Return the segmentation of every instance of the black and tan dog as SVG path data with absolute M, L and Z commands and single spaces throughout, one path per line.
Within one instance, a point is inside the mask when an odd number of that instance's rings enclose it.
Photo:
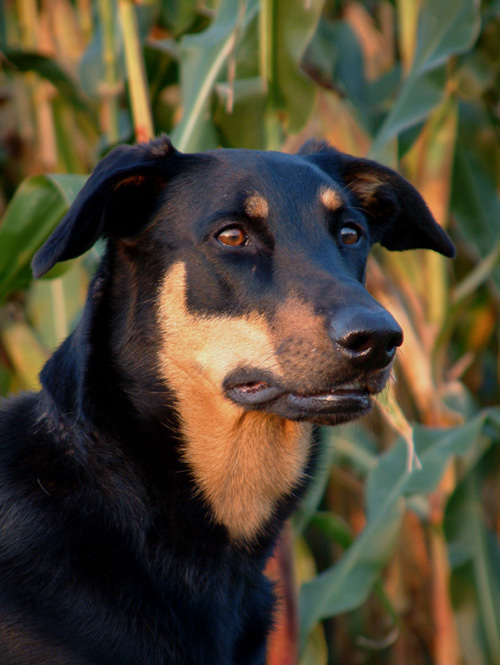
M 272 589 L 262 572 L 278 531 L 304 491 L 314 468 L 315 450 L 310 438 L 311 423 L 339 424 L 369 412 L 372 396 L 383 388 L 402 334 L 396 322 L 362 287 L 369 246 L 377 241 L 392 251 L 428 247 L 451 257 L 454 249 L 416 191 L 396 173 L 373 162 L 346 156 L 322 143 L 308 143 L 298 155 L 232 150 L 180 155 L 164 137 L 145 145 L 117 147 L 99 164 L 58 228 L 34 259 L 34 275 L 41 276 L 57 262 L 79 256 L 103 235 L 108 248 L 91 286 L 81 322 L 42 370 L 42 392 L 17 396 L 4 403 L 0 415 L 0 657 L 1 665 L 263 665 L 273 606 Z

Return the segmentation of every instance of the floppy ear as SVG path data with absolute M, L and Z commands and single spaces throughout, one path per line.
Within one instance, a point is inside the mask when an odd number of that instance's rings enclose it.
M 34 257 L 32 267 L 35 278 L 41 277 L 58 262 L 75 258 L 89 249 L 101 235 L 125 237 L 133 236 L 141 231 L 153 210 L 158 195 L 172 171 L 171 156 L 178 153 L 165 135 L 145 144 L 118 146 L 99 162 L 62 221 Z
M 393 170 L 368 159 L 357 158 L 340 152 L 332 148 L 325 142 L 308 141 L 298 152 L 317 165 L 335 180 L 342 183 L 354 198 L 353 204 L 363 209 L 367 216 L 373 241 L 380 243 L 389 250 L 403 250 L 420 248 L 433 250 L 453 259 L 455 253 L 455 248 L 443 229 L 437 224 L 422 197 L 410 183 Z

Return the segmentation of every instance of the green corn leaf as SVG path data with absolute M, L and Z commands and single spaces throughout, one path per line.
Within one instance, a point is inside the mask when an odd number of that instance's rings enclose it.
M 330 512 L 324 511 L 319 511 L 313 515 L 310 524 L 319 529 L 332 541 L 339 544 L 341 547 L 346 548 L 352 545 L 354 538 L 352 530 L 345 520 Z
M 302 531 L 311 519 L 317 509 L 329 480 L 331 465 L 340 464 L 347 460 L 350 467 L 362 476 L 366 476 L 377 464 L 377 458 L 372 450 L 373 442 L 365 430 L 359 429 L 354 430 L 348 425 L 333 427 L 320 427 L 315 434 L 318 440 L 319 449 L 316 472 L 313 481 L 294 516 L 293 522 L 296 532 Z
M 236 44 L 238 32 L 246 30 L 250 22 L 257 15 L 258 5 L 256 0 L 245 2 L 230 0 L 222 0 L 216 18 L 210 27 L 202 33 L 184 36 L 181 42 L 181 75 L 183 116 L 180 122 L 174 129 L 171 135 L 174 144 L 180 151 L 194 151 L 217 146 L 212 121 L 208 114 L 210 98 L 219 76 Z
M 471 136 L 464 140 L 460 138 L 460 134 L 464 132 L 466 122 L 462 117 L 459 128 L 459 139 L 457 143 L 453 177 L 451 200 L 451 209 L 460 225 L 460 229 L 467 242 L 476 247 L 481 256 L 485 257 L 491 252 L 493 247 L 500 239 L 498 221 L 500 217 L 500 201 L 498 195 L 498 187 L 495 176 L 489 173 L 479 151 L 479 146 L 472 145 Z M 482 140 L 478 132 L 478 137 L 474 137 L 477 144 Z
M 8 50 L 4 55 L 8 63 L 14 67 L 18 72 L 26 72 L 33 71 L 41 77 L 49 81 L 55 86 L 63 98 L 75 109 L 85 113 L 88 118 L 92 120 L 94 126 L 97 126 L 97 117 L 88 101 L 81 92 L 76 84 L 59 65 L 56 61 L 44 55 L 35 52 L 16 50 Z
M 308 634 L 314 625 L 321 619 L 354 609 L 364 602 L 390 556 L 403 517 L 404 507 L 402 495 L 408 474 L 406 467 L 406 449 L 404 445 L 398 449 L 398 466 L 397 473 L 392 475 L 390 486 L 385 482 L 384 488 L 387 490 L 378 510 L 369 521 L 365 529 L 354 542 L 337 564 L 322 573 L 302 587 L 300 595 L 301 624 L 300 631 L 301 649 L 305 645 Z M 387 457 L 386 455 L 370 475 L 371 482 L 380 485 L 377 479 L 380 474 L 385 478 L 385 468 Z
M 403 496 L 430 492 L 436 488 L 450 460 L 454 457 L 459 456 L 463 474 L 469 471 L 490 444 L 482 435 L 485 424 L 491 417 L 491 412 L 485 411 L 461 427 L 439 430 L 421 427 L 415 428 L 415 444 L 422 468 L 413 472 L 408 471 L 408 452 L 406 442 L 402 439 L 379 459 L 379 463 L 368 476 L 366 501 L 367 511 L 367 526 L 346 552 L 339 562 L 303 586 L 301 592 L 301 643 L 303 647 L 311 629 L 318 620 L 354 609 L 364 602 L 389 559 L 398 533 L 404 510 Z
M 433 491 L 437 486 L 451 458 L 457 455 L 460 459 L 460 472 L 462 476 L 471 469 L 489 446 L 489 441 L 481 436 L 487 417 L 487 412 L 483 412 L 460 427 L 448 429 L 432 429 L 421 426 L 415 426 L 415 443 L 422 466 L 422 468 L 415 471 L 408 480 L 404 492 L 408 494 L 416 493 L 423 494 Z
M 470 474 L 457 489 L 452 497 L 446 510 L 444 527 L 449 547 L 452 569 L 451 588 L 453 601 L 461 636 L 468 636 L 462 642 L 464 650 L 473 650 L 474 659 L 469 662 L 495 664 L 500 662 L 500 571 L 499 567 L 500 553 L 496 540 L 486 529 L 484 511 L 480 494 L 477 474 Z
M 0 227 L 0 304 L 11 291 L 25 287 L 31 280 L 31 263 L 33 256 L 57 225 L 67 210 L 86 180 L 86 176 L 62 174 L 63 175 L 43 175 L 30 177 L 21 184 L 7 209 Z
M 285 112 L 287 131 L 292 134 L 302 130 L 314 106 L 315 96 L 314 84 L 300 71 L 300 65 L 306 49 L 314 34 L 324 5 L 323 0 L 312 0 L 308 2 L 301 0 L 262 0 L 260 28 L 261 73 L 268 86 L 269 113 Z
M 317 433 L 319 449 L 317 466 L 318 470 L 315 475 L 313 481 L 293 518 L 294 528 L 297 533 L 303 530 L 308 523 L 315 512 L 323 495 L 329 479 L 334 448 L 331 444 L 330 437 L 330 428 L 319 428 Z
M 352 28 L 346 20 L 331 21 L 322 16 L 306 52 L 304 60 L 307 68 L 319 73 L 325 81 L 332 82 L 344 91 L 355 108 L 361 122 L 366 126 L 368 122 L 369 100 L 369 86 L 365 76 L 363 57 L 361 46 Z M 376 97 L 377 103 L 382 99 L 383 95 L 378 93 Z
M 479 0 L 457 0 L 453 3 L 439 2 L 432 0 L 425 0 L 419 17 L 416 52 L 411 70 L 402 86 L 396 102 L 376 135 L 370 154 L 377 159 L 383 154 L 385 145 L 403 131 L 422 122 L 442 99 L 447 78 L 445 68 L 448 58 L 468 50 L 478 36 L 480 25 Z
M 169 28 L 175 35 L 183 33 L 193 25 L 198 15 L 199 4 L 198 0 L 169 0 L 169 2 L 164 2 L 160 3 L 160 11 L 161 19 L 167 24 Z

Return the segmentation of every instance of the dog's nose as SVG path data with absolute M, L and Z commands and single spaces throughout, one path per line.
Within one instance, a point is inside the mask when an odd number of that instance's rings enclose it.
M 384 369 L 393 359 L 397 349 L 403 342 L 403 332 L 393 317 L 383 308 L 379 311 L 353 311 L 346 315 L 335 318 L 332 324 L 330 336 L 344 356 L 348 358 L 351 364 L 355 367 L 370 370 Z

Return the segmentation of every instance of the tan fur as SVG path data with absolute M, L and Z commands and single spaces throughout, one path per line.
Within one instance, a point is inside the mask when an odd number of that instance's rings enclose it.
M 329 187 L 323 187 L 320 192 L 320 199 L 323 205 L 327 208 L 332 211 L 336 210 L 342 206 L 344 202 L 341 196 L 338 192 L 333 189 Z
M 349 189 L 357 194 L 362 199 L 365 204 L 369 204 L 375 197 L 378 189 L 383 185 L 387 183 L 376 174 L 372 173 L 359 173 L 349 184 Z
M 267 218 L 269 211 L 268 202 L 264 197 L 258 194 L 253 194 L 246 199 L 244 205 L 246 214 L 252 217 Z
M 271 516 L 276 502 L 291 490 L 301 478 L 308 454 L 310 426 L 289 421 L 274 415 L 244 410 L 223 395 L 221 383 L 230 370 L 243 365 L 272 370 L 278 377 L 280 373 L 270 330 L 264 318 L 256 314 L 243 317 L 195 316 L 188 312 L 185 305 L 185 265 L 180 262 L 173 265 L 164 279 L 159 310 L 159 321 L 163 342 L 159 355 L 162 373 L 166 381 L 174 390 L 186 444 L 183 453 L 200 490 L 210 505 L 217 520 L 225 525 L 234 539 L 252 539 Z
M 273 326 L 277 340 L 277 347 L 279 362 L 286 365 L 286 371 L 294 377 L 296 382 L 300 384 L 304 392 L 315 390 L 316 386 L 310 382 L 319 378 L 320 368 L 324 366 L 325 360 L 332 356 L 332 345 L 325 326 L 325 317 L 315 313 L 311 305 L 297 296 L 290 296 L 277 310 L 273 319 Z M 311 375 L 311 367 L 317 367 L 317 371 Z

